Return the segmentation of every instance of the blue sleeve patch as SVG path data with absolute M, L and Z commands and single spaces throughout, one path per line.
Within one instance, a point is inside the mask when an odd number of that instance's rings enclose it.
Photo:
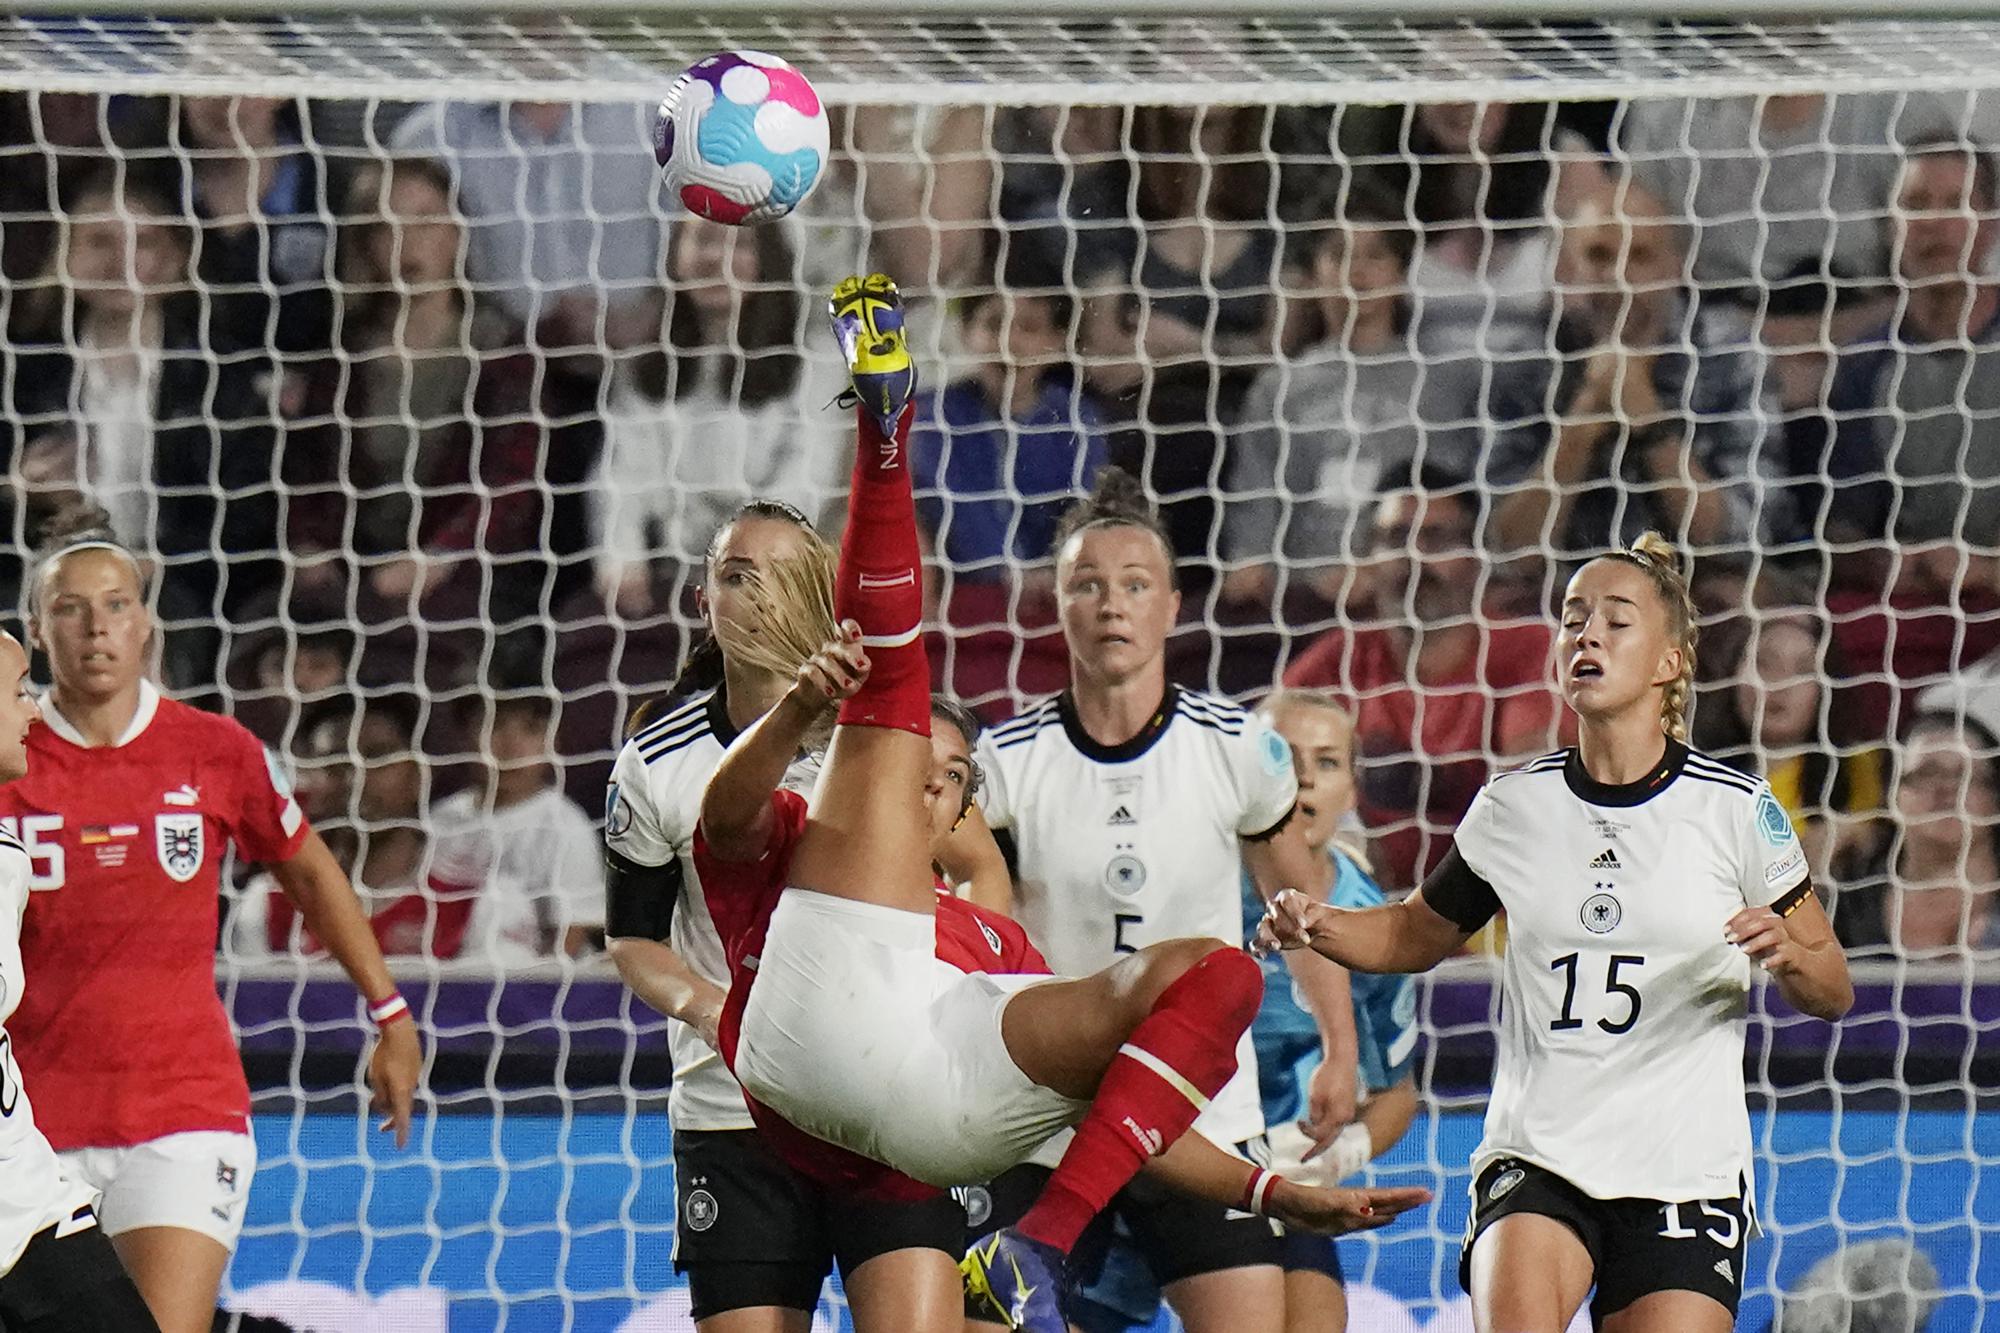
M 1293 772 L 1293 762 L 1291 749 L 1285 739 L 1273 729 L 1267 725 L 1262 727 L 1259 740 L 1263 765 L 1267 772 L 1274 777 L 1287 775 Z
M 1775 848 L 1783 848 L 1794 836 L 1794 831 L 1789 817 L 1768 787 L 1759 793 L 1757 816 L 1760 829 L 1766 841 Z
M 614 781 L 608 784 L 605 827 L 606 836 L 613 838 L 620 837 L 630 829 L 633 817 L 632 808 L 621 800 L 618 782 Z

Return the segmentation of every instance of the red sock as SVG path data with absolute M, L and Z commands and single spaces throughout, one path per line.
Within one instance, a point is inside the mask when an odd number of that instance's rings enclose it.
M 907 446 L 914 410 L 911 404 L 899 418 L 894 437 L 885 436 L 866 409 L 857 409 L 858 435 L 849 502 L 848 519 L 841 546 L 835 600 L 837 616 L 859 622 L 871 664 L 870 675 L 858 693 L 839 706 L 839 724 L 890 727 L 929 736 L 931 676 L 922 635 L 921 559 Z
M 1237 1071 L 1237 1042 L 1256 1015 L 1263 988 L 1261 968 L 1243 951 L 1219 947 L 1164 990 L 1148 1016 L 1138 1025 L 1106 1072 L 1089 1111 L 1040 1196 L 1014 1230 L 1068 1253 L 1091 1219 L 1138 1173 L 1149 1157 L 1158 1155 L 1188 1130 L 1199 1113 Z

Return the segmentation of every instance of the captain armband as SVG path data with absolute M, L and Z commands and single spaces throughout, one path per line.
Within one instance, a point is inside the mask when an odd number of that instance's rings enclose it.
M 1809 873 L 1796 886 L 1779 897 L 1770 904 L 1770 909 L 1781 918 L 1787 918 L 1799 910 L 1806 901 L 1815 897 L 1815 890 L 1812 878 Z
M 640 864 L 607 847 L 605 854 L 606 910 L 606 938 L 640 938 L 664 942 L 668 939 L 674 910 L 683 885 L 683 871 L 678 857 L 656 867 Z

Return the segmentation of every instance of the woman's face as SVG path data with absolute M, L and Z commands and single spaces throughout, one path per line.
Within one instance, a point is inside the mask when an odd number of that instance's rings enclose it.
M 1076 675 L 1104 684 L 1119 683 L 1161 666 L 1167 637 L 1178 615 L 1181 595 L 1173 588 L 1166 553 L 1155 534 L 1138 526 L 1107 524 L 1084 529 L 1065 544 L 1057 564 L 1058 610 Z
M 105 312 L 127 311 L 186 283 L 187 257 L 175 230 L 143 204 L 123 202 L 115 196 L 101 193 L 86 196 L 71 214 L 64 254 L 64 274 L 81 304 L 89 310 Z
M 33 641 L 47 653 L 59 693 L 81 701 L 108 700 L 135 688 L 145 673 L 153 624 L 131 562 L 113 550 L 83 549 L 66 554 L 40 575 L 36 612 L 30 626 Z
M 931 762 L 924 793 L 933 853 L 937 850 L 957 825 L 974 784 L 974 767 L 970 743 L 956 725 L 934 714 L 931 727 Z
M 1274 729 L 1290 744 L 1299 788 L 1297 815 L 1304 821 L 1307 844 L 1315 850 L 1324 849 L 1336 833 L 1342 819 L 1355 807 L 1356 797 L 1353 763 L 1353 723 L 1348 713 L 1314 703 L 1281 701 L 1268 717 Z
M 239 145 L 254 148 L 270 147 L 276 145 L 278 117 L 284 105 L 283 99 L 266 97 L 191 96 L 181 99 L 182 122 L 186 137 L 193 147 L 209 149 L 236 149 Z
M 422 289 L 457 285 L 463 231 L 452 211 L 449 197 L 432 181 L 416 173 L 402 172 L 393 177 L 384 200 L 382 221 L 369 233 L 370 259 L 376 272 L 413 288 Z
M 1902 746 L 1900 774 L 1893 800 L 1895 815 L 1906 841 L 1942 858 L 1960 857 L 1975 838 L 1992 838 L 1996 816 L 2000 816 L 2000 794 L 1994 790 L 1991 762 L 1975 756 L 1950 722 L 1919 723 Z
M 1496 149 L 1506 124 L 1508 108 L 1505 104 L 1465 102 L 1420 105 L 1417 115 L 1419 120 L 1443 153 L 1459 156 L 1468 155 L 1476 151 L 1489 153 Z
M 1314 284 L 1326 305 L 1332 335 L 1337 337 L 1348 310 L 1366 311 L 1386 303 L 1392 306 L 1406 288 L 1406 270 L 1386 231 L 1378 227 L 1359 226 L 1337 232 L 1320 251 L 1315 263 Z
M 1763 623 L 1756 635 L 1756 650 L 1743 679 L 1735 687 L 1737 713 L 1754 728 L 1759 745 L 1772 750 L 1801 746 L 1818 734 L 1820 701 L 1818 648 L 1811 630 L 1792 619 Z
M 364 716 L 356 740 L 362 767 L 359 781 L 358 812 L 363 820 L 380 825 L 413 821 L 421 814 L 423 799 L 422 768 L 415 753 L 414 740 L 400 725 L 380 714 Z
M 1562 610 L 1556 655 L 1563 693 L 1573 710 L 1585 721 L 1615 717 L 1641 705 L 1658 712 L 1660 691 L 1678 677 L 1683 656 L 1671 633 L 1667 613 L 1649 575 L 1626 560 L 1597 559 L 1584 566 L 1570 581 Z
M 670 272 L 680 296 L 691 301 L 705 315 L 727 314 L 736 296 L 759 281 L 756 241 L 742 230 L 691 216 L 676 223 L 672 246 Z
M 759 614 L 750 593 L 756 579 L 776 561 L 805 556 L 811 540 L 805 530 L 789 520 L 749 514 L 732 522 L 724 533 L 709 565 L 703 588 L 703 609 L 712 631 L 722 621 L 750 634 L 757 632 Z

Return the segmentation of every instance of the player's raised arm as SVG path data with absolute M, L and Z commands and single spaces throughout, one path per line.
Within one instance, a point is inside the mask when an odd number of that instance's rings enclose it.
M 399 1149 L 407 1145 L 417 1087 L 421 1080 L 422 1053 L 413 1017 L 397 990 L 368 919 L 345 873 L 317 832 L 310 829 L 292 857 L 268 865 L 273 878 L 298 911 L 307 929 L 327 948 L 365 998 L 380 1033 L 368 1063 L 372 1108 L 384 1117 L 381 1128 L 393 1131 Z
M 1340 909 L 1316 902 L 1291 889 L 1274 897 L 1257 935 L 1260 949 L 1310 949 L 1355 971 L 1370 973 L 1412 973 L 1426 971 L 1460 950 L 1496 909 L 1483 903 L 1474 876 L 1454 850 L 1417 891 L 1399 903 L 1364 909 Z
M 713 856 L 726 861 L 758 860 L 768 847 L 773 820 L 770 801 L 827 706 L 851 697 L 868 677 L 870 664 L 861 642 L 861 628 L 851 621 L 841 624 L 839 638 L 826 644 L 799 668 L 793 686 L 773 708 L 748 727 L 729 748 L 704 793 L 701 809 L 701 831 Z

